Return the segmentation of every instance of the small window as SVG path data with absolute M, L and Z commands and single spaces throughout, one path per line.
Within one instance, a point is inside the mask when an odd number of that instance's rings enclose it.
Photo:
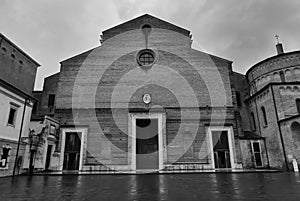
M 48 107 L 53 107 L 55 102 L 55 94 L 49 94 L 48 101 Z
M 279 73 L 281 81 L 282 82 L 286 82 L 284 73 L 285 72 L 281 71 Z
M 56 129 L 55 125 L 51 124 L 50 127 L 50 134 L 52 135 L 56 135 Z
M 15 126 L 16 117 L 17 115 L 17 111 L 18 107 L 14 105 L 11 104 L 9 112 L 9 115 L 7 124 L 11 126 Z
M 236 92 L 236 94 L 237 106 L 242 106 L 241 97 L 240 93 L 238 92 Z
M 2 47 L 2 53 L 5 54 L 6 54 L 7 51 L 5 47 Z
M 32 114 L 36 114 L 37 112 L 38 102 L 36 102 L 38 101 L 34 102 L 32 112 Z
M 268 125 L 266 111 L 265 109 L 262 105 L 261 110 L 263 116 L 264 126 L 267 126 Z
M 252 130 L 256 130 L 256 126 L 255 117 L 253 112 L 251 112 L 252 124 Z
M 2 149 L 0 164 L 0 167 L 3 168 L 7 167 L 8 162 L 9 154 L 11 148 L 8 146 L 4 146 Z
M 300 99 L 298 98 L 297 97 L 296 102 L 297 111 L 300 115 Z

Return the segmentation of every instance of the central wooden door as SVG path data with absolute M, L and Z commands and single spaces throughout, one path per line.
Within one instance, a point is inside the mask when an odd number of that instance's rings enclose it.
M 159 167 L 158 143 L 158 119 L 136 119 L 136 168 L 137 170 L 146 169 L 158 169 Z

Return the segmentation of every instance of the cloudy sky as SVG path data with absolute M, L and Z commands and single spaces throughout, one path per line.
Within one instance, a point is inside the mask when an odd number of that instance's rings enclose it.
M 72 56 L 99 45 L 99 36 L 102 31 L 143 14 L 148 13 L 187 29 L 191 31 L 194 42 L 193 47 L 233 61 L 234 70 L 243 73 L 252 65 L 265 58 L 275 54 L 275 34 L 280 35 L 280 40 L 284 45 L 285 51 L 300 50 L 300 0 L 294 0 L 165 0 L 66 0 L 0 0 L 0 31 L 36 60 L 42 65 L 38 71 L 35 89 L 42 89 L 43 78 L 59 71 L 59 62 Z

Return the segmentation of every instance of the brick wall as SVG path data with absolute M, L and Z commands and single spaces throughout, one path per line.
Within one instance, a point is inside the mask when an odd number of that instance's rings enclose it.
M 296 103 L 296 99 L 300 97 L 300 84 L 289 84 L 283 83 L 279 85 L 273 86 L 275 95 L 276 95 L 276 103 L 277 103 L 279 119 L 284 119 L 298 114 Z
M 297 118 L 294 118 L 281 122 L 281 128 L 284 140 L 284 143 L 286 148 L 286 152 L 287 158 L 289 164 L 290 169 L 292 169 L 292 159 L 296 159 L 299 165 L 300 163 L 300 128 L 298 127 L 293 127 L 292 124 L 298 123 L 299 125 L 300 119 L 299 117 L 295 117 Z
M 186 37 L 166 30 L 162 33 L 156 33 L 153 29 L 153 38 L 149 37 L 149 48 L 154 48 L 157 59 L 156 63 L 149 69 L 143 69 L 137 64 L 136 59 L 137 50 L 144 48 L 144 38 L 140 32 L 126 33 L 124 37 L 114 37 L 112 41 L 105 41 L 102 46 L 98 47 L 87 53 L 62 62 L 60 76 L 58 86 L 58 91 L 56 104 L 57 108 L 69 108 L 73 107 L 86 108 L 94 107 L 94 103 L 99 107 L 111 107 L 110 102 L 129 102 L 125 100 L 126 95 L 143 85 L 156 83 L 172 89 L 177 93 L 176 98 L 182 98 L 182 106 L 194 106 L 192 102 L 191 95 L 195 94 L 200 107 L 201 106 L 211 105 L 218 106 L 232 106 L 232 100 L 231 85 L 229 75 L 231 68 L 231 63 L 227 61 L 189 48 L 187 45 Z M 118 93 L 114 93 L 114 100 L 111 100 L 111 96 L 118 85 L 119 89 Z M 165 96 L 157 102 L 163 102 L 169 98 Z M 188 93 L 188 87 L 191 87 L 193 93 Z M 222 88 L 225 94 L 220 93 Z
M 44 79 L 44 83 L 42 97 L 40 104 L 39 112 L 40 114 L 49 115 L 54 115 L 55 110 L 55 106 L 53 107 L 48 107 L 49 94 L 54 94 L 56 99 L 57 87 L 59 79 L 59 73 L 57 73 L 55 74 L 50 76 Z
M 250 87 L 251 94 L 252 94 L 259 90 L 271 82 L 281 82 L 280 72 L 284 75 L 286 81 L 290 82 L 293 81 L 299 81 L 300 77 L 300 51 L 294 51 L 296 52 L 291 52 L 280 55 L 276 55 L 258 63 L 248 70 L 246 75 L 248 79 Z
M 105 41 L 100 46 L 61 62 L 61 69 L 58 82 L 55 117 L 61 120 L 61 125 L 88 125 L 87 150 L 85 165 L 96 165 L 102 163 L 113 165 L 127 165 L 131 162 L 128 159 L 128 143 L 130 139 L 127 135 L 129 122 L 128 115 L 132 112 L 153 112 L 157 109 L 166 114 L 166 144 L 171 143 L 178 131 L 180 125 L 187 128 L 180 134 L 184 137 L 175 143 L 176 146 L 170 147 L 167 151 L 167 156 L 164 163 L 171 163 L 176 155 L 182 155 L 178 162 L 189 162 L 206 164 L 211 162 L 206 137 L 206 127 L 210 125 L 232 125 L 235 133 L 237 132 L 232 93 L 233 86 L 230 78 L 232 71 L 231 62 L 227 60 L 195 50 L 191 48 L 191 40 L 186 31 L 182 32 L 179 28 L 161 29 L 158 25 L 153 27 L 148 37 L 147 47 L 155 52 L 155 63 L 149 67 L 139 66 L 136 57 L 139 51 L 146 48 L 145 36 L 140 28 L 134 29 L 140 21 L 136 21 L 132 24 L 128 23 L 126 28 L 119 26 L 113 30 L 104 32 Z M 190 140 L 189 126 L 199 124 L 192 146 L 188 146 L 185 142 Z M 145 93 L 151 94 L 151 103 L 146 106 L 141 99 Z M 181 121 L 181 116 L 185 111 L 191 116 L 185 116 Z M 116 112 L 115 120 L 112 116 L 112 112 Z M 236 151 L 234 147 L 234 156 L 236 161 Z M 195 114 L 199 111 L 200 117 Z
M 0 34 L 0 69 L 1 75 L 0 73 L 0 78 L 19 89 L 27 93 L 27 94 L 31 94 L 33 90 L 34 86 L 35 78 L 38 65 L 34 61 L 30 59 L 14 45 Z
M 127 109 L 112 109 L 99 108 L 94 110 L 90 109 L 81 109 L 77 110 L 65 109 L 60 109 L 56 110 L 56 118 L 60 119 L 62 125 L 88 125 L 87 150 L 87 156 L 84 165 L 98 165 L 102 164 L 111 165 L 129 165 L 128 156 L 128 144 L 131 139 L 128 135 L 128 126 L 129 122 Z M 192 130 L 186 129 L 182 131 L 178 130 L 180 126 L 190 128 L 195 124 L 199 123 L 199 119 L 192 117 L 181 122 L 181 113 L 179 109 L 173 109 L 172 108 L 164 110 L 166 117 L 166 133 L 165 135 L 166 145 L 173 144 L 167 147 L 167 154 L 165 160 L 165 164 L 173 163 L 177 156 L 183 156 L 177 159 L 177 162 L 190 162 L 206 164 L 210 162 L 210 152 L 208 143 L 206 127 L 210 125 L 216 125 L 223 122 L 219 118 L 220 116 L 217 111 L 214 115 L 208 109 L 204 108 L 199 111 L 201 115 L 200 123 L 197 131 L 193 137 Z M 225 124 L 235 125 L 233 111 L 225 110 L 227 117 Z M 192 141 L 191 147 L 186 147 L 185 140 Z M 112 115 L 112 112 L 117 114 L 114 119 Z M 175 136 L 180 136 L 180 140 L 177 138 L 174 142 Z M 184 108 L 180 110 L 188 110 Z M 218 111 L 224 111 L 223 109 Z
M 246 100 L 249 96 L 249 87 L 245 76 L 242 74 L 233 71 L 232 80 L 234 86 L 234 90 L 233 94 L 235 94 L 236 95 L 234 101 L 235 99 L 234 105 L 235 105 L 237 109 L 237 113 L 236 118 L 238 122 L 239 126 L 241 130 L 239 133 L 242 137 L 243 133 L 242 129 L 243 130 L 250 131 L 251 129 L 251 125 L 249 116 L 249 112 L 247 106 L 245 102 Z M 236 100 L 239 98 L 240 98 L 240 100 Z M 240 103 L 236 102 L 240 101 Z

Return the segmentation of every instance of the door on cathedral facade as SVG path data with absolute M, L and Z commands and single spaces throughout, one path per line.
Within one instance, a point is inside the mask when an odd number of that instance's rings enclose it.
M 213 150 L 214 154 L 214 158 L 215 168 L 231 168 L 230 157 L 230 153 L 228 137 L 228 131 L 212 131 Z
M 251 142 L 252 152 L 254 157 L 255 163 L 255 167 L 261 167 L 263 166 L 261 152 L 260 142 L 258 141 L 253 141 Z
M 49 170 L 50 166 L 51 159 L 52 149 L 52 145 L 48 145 L 47 150 L 46 157 L 45 170 Z
M 139 170 L 154 169 L 158 169 L 159 167 L 158 141 L 158 119 L 150 119 L 146 118 L 148 119 L 136 119 L 136 169 Z
M 67 134 L 66 132 L 65 143 L 64 159 L 63 168 L 65 170 L 78 170 L 79 168 L 80 155 L 81 141 L 79 137 L 80 133 L 76 132 L 68 132 Z

